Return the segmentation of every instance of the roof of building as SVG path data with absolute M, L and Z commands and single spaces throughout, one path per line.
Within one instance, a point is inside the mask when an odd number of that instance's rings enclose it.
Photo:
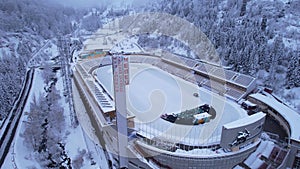
M 208 118 L 212 116 L 212 115 L 209 114 L 205 112 L 205 113 L 198 114 L 194 115 L 195 120 L 196 119 L 199 119 Z
M 273 97 L 271 96 L 272 95 L 268 96 L 258 93 L 254 94 L 252 94 L 249 96 L 260 101 L 266 104 L 271 107 L 275 110 L 289 123 L 291 132 L 291 139 L 298 140 L 300 140 L 300 129 L 299 131 L 300 125 L 299 121 L 300 117 L 300 114 L 293 110 L 287 106 L 279 102 Z
M 255 114 L 254 114 L 250 116 L 245 117 L 241 119 L 228 123 L 224 125 L 224 128 L 228 129 L 235 128 L 242 126 L 243 126 L 254 123 L 255 122 L 265 117 L 267 115 L 262 112 L 260 112 Z

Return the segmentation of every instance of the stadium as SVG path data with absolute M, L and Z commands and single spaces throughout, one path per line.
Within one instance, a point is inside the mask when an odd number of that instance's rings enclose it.
M 261 166 L 278 168 L 295 165 L 297 159 L 288 162 L 288 157 L 297 154 L 297 146 L 292 151 L 285 147 L 281 148 L 268 142 L 269 138 L 260 136 L 267 116 L 277 117 L 277 123 L 283 119 L 287 135 L 292 133 L 289 123 L 277 114 L 272 115 L 269 111 L 249 111 L 249 106 L 261 106 L 257 93 L 256 79 L 250 76 L 228 70 L 204 60 L 198 60 L 165 52 L 126 51 L 115 53 L 111 50 L 115 44 L 112 39 L 121 37 L 114 34 L 108 35 L 107 30 L 99 32 L 97 36 L 105 35 L 87 42 L 84 50 L 79 57 L 73 71 L 73 97 L 77 116 L 82 127 L 92 140 L 108 152 L 108 158 L 112 165 L 120 162 L 120 156 L 126 157 L 128 168 L 235 168 L 260 168 Z M 126 114 L 125 121 L 127 128 L 124 142 L 126 153 L 121 155 L 117 120 L 116 89 L 114 63 L 114 56 L 122 60 L 123 67 L 128 68 L 128 72 L 119 83 L 124 86 Z M 273 161 L 269 162 L 258 157 L 261 152 L 266 151 L 267 160 L 276 148 L 277 152 Z M 294 137 L 296 145 L 300 142 Z M 108 43 L 106 39 L 110 39 L 113 43 Z

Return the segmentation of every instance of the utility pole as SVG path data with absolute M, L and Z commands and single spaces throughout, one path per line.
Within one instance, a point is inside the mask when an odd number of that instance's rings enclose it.
M 116 55 L 112 55 L 113 76 L 114 86 L 114 97 L 116 109 L 117 134 L 118 146 L 119 168 L 128 168 L 128 162 L 127 147 L 128 143 L 127 118 L 126 94 L 126 87 L 129 83 L 129 68 L 128 57 L 124 56 Z

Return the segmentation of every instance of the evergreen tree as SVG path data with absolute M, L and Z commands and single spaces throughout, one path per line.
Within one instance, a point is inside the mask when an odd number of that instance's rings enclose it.
M 287 73 L 287 88 L 300 87 L 300 75 L 299 77 L 300 69 L 300 53 L 299 51 L 295 51 L 297 52 L 289 53 L 292 55 L 290 60 L 289 63 Z

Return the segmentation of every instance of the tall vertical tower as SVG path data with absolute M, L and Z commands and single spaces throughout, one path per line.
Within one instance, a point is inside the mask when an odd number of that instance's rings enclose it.
M 114 92 L 114 96 L 116 108 L 117 128 L 118 145 L 119 167 L 122 168 L 128 168 L 127 147 L 128 143 L 127 120 L 127 116 L 126 95 L 126 87 L 129 83 L 129 68 L 128 57 L 124 56 L 116 55 L 115 57 L 113 54 L 112 59 L 113 72 Z

